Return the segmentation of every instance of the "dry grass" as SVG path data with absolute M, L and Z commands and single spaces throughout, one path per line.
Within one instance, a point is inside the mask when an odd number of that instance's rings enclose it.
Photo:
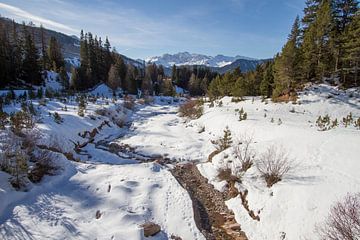
M 180 106 L 179 110 L 180 116 L 189 118 L 190 119 L 196 119 L 200 118 L 203 114 L 203 107 L 199 101 L 195 100 L 191 100 L 186 103 Z

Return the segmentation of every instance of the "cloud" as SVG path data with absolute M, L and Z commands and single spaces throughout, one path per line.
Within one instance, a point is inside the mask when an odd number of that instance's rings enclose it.
M 4 3 L 0 3 L 0 9 L 2 9 L 14 15 L 15 16 L 32 21 L 35 23 L 44 25 L 46 27 L 53 28 L 59 30 L 65 31 L 69 33 L 77 33 L 80 31 L 60 23 L 41 17 L 32 14 L 17 7 L 12 6 Z

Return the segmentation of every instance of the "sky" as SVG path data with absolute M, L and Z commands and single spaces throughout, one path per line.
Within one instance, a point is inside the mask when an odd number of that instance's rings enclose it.
M 75 0 L 0 0 L 0 15 L 22 23 L 31 21 L 37 25 L 41 23 L 44 27 L 71 35 L 79 36 L 80 31 L 90 32 L 103 38 L 108 36 L 112 46 L 116 48 L 118 52 L 135 59 L 144 59 L 151 56 L 160 56 L 165 53 L 187 52 L 204 54 L 213 56 L 219 54 L 230 56 L 238 55 L 257 58 L 270 58 L 280 51 L 287 38 L 296 15 L 301 15 L 305 0 Z

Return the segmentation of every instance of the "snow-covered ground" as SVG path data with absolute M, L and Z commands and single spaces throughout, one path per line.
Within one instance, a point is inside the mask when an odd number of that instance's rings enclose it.
M 309 89 L 300 95 L 299 101 L 300 105 L 286 104 L 262 103 L 260 99 L 255 98 L 253 103 L 251 98 L 243 102 L 231 103 L 230 98 L 222 99 L 224 107 L 207 108 L 204 115 L 193 123 L 204 125 L 206 130 L 204 134 L 212 132 L 220 135 L 225 126 L 229 126 L 235 141 L 245 135 L 252 137 L 254 142 L 253 146 L 258 155 L 272 145 L 282 146 L 288 151 L 290 156 L 296 163 L 296 168 L 281 181 L 269 189 L 254 166 L 242 178 L 242 184 L 237 185 L 240 191 L 247 189 L 250 209 L 256 213 L 260 212 L 260 221 L 253 220 L 242 206 L 240 197 L 229 200 L 227 204 L 235 213 L 237 220 L 250 239 L 263 240 L 285 239 L 317 239 L 315 232 L 315 225 L 321 223 L 327 215 L 332 204 L 347 194 L 360 191 L 360 131 L 353 127 L 345 128 L 340 122 L 339 127 L 332 130 L 323 132 L 318 130 L 314 123 L 319 115 L 329 115 L 340 120 L 351 112 L 356 119 L 360 117 L 360 103 L 359 93 L 342 92 L 325 85 L 320 85 Z M 220 190 L 225 185 L 216 178 L 218 169 L 234 165 L 226 165 L 229 160 L 235 160 L 232 154 L 235 149 L 231 148 L 215 157 L 212 163 L 206 163 L 198 165 L 199 170 Z M 234 110 L 243 108 L 248 115 L 248 120 L 239 122 Z M 280 117 L 282 124 L 277 125 Z M 272 117 L 275 123 L 270 123 Z
M 62 170 L 60 175 L 46 177 L 41 183 L 29 185 L 27 192 L 16 192 L 8 182 L 9 175 L 0 171 L 0 239 L 144 239 L 140 225 L 147 221 L 155 222 L 161 226 L 162 232 L 151 239 L 169 239 L 171 235 L 179 236 L 185 239 L 205 239 L 196 227 L 193 217 L 192 204 L 189 196 L 167 169 L 155 163 L 139 163 L 133 160 L 125 159 L 106 151 L 96 148 L 94 144 L 90 144 L 84 149 L 88 155 L 74 155 L 82 159 L 82 163 L 70 162 L 60 154 L 56 161 Z M 147 119 L 132 117 L 132 111 L 122 107 L 123 100 L 118 100 L 114 103 L 110 100 L 98 99 L 96 103 L 88 103 L 85 117 L 77 116 L 77 103 L 71 100 L 65 104 L 57 101 L 49 101 L 46 106 L 38 106 L 37 100 L 33 102 L 41 120 L 37 127 L 42 134 L 41 144 L 46 145 L 55 140 L 64 152 L 72 151 L 73 142 L 85 142 L 78 134 L 97 127 L 106 119 L 110 122 L 111 127 L 105 126 L 96 137 L 96 141 L 115 138 L 124 134 L 128 130 L 116 126 L 112 121 L 113 116 L 116 119 L 123 118 L 127 121 L 134 121 L 133 125 L 138 125 L 138 121 L 152 121 L 151 116 Z M 145 115 L 149 111 L 155 111 L 159 106 L 155 105 L 153 109 L 138 104 L 139 115 Z M 63 119 L 63 123 L 59 124 L 55 123 L 50 113 L 58 112 Z M 106 108 L 108 113 L 104 116 L 96 115 L 95 110 Z M 21 106 L 7 106 L 4 110 L 8 112 L 19 110 Z M 106 92 L 105 87 L 101 86 L 95 92 Z M 98 210 L 102 216 L 97 220 L 95 216 Z M 173 116 L 177 107 L 173 106 L 172 113 Z
M 268 189 L 254 166 L 242 178 L 242 184 L 237 184 L 238 190 L 248 189 L 249 208 L 261 217 L 259 222 L 251 219 L 243 207 L 239 196 L 226 202 L 234 212 L 236 219 L 251 240 L 302 239 L 317 239 L 314 233 L 315 225 L 323 221 L 331 205 L 347 193 L 360 191 L 360 131 L 353 126 L 346 128 L 340 123 L 338 128 L 323 132 L 317 129 L 315 122 L 318 116 L 328 114 L 339 121 L 351 112 L 355 118 L 360 117 L 360 93 L 343 92 L 327 85 L 319 85 L 301 93 L 297 104 L 264 102 L 257 98 L 250 98 L 238 103 L 232 103 L 228 97 L 222 99 L 223 106 L 210 108 L 206 102 L 203 116 L 197 120 L 187 121 L 177 115 L 178 103 L 173 98 L 159 97 L 150 105 L 137 104 L 134 111 L 123 109 L 121 99 L 114 103 L 100 98 L 96 104 L 89 103 L 85 118 L 78 117 L 76 104 L 72 102 L 67 103 L 68 111 L 64 111 L 64 103 L 50 101 L 46 107 L 40 107 L 43 121 L 38 127 L 43 132 L 45 141 L 52 135 L 57 135 L 56 139 L 62 139 L 61 146 L 68 151 L 74 146 L 69 140 L 84 142 L 78 133 L 95 128 L 104 121 L 113 118 L 125 118 L 130 125 L 129 129 L 117 127 L 111 120 L 111 127 L 105 127 L 96 137 L 96 141 L 110 139 L 122 144 L 128 144 L 144 155 L 163 155 L 177 161 L 195 161 L 200 171 L 217 189 L 223 189 L 224 183 L 217 179 L 218 169 L 226 167 L 228 160 L 235 160 L 231 148 L 215 156 L 211 164 L 206 162 L 209 154 L 215 150 L 211 141 L 223 135 L 223 131 L 226 126 L 231 130 L 235 146 L 238 139 L 245 135 L 253 137 L 253 146 L 258 155 L 272 145 L 283 145 L 298 166 L 280 182 Z M 92 157 L 80 156 L 84 163 L 75 163 L 59 157 L 63 171 L 61 175 L 48 177 L 39 184 L 34 184 L 28 192 L 15 192 L 6 180 L 10 176 L 0 171 L 0 239 L 143 239 L 139 225 L 147 221 L 152 221 L 161 225 L 162 233 L 151 239 L 168 239 L 173 234 L 184 239 L 205 239 L 195 225 L 190 197 L 169 172 L 167 168 L 154 163 L 139 163 L 96 148 L 90 143 L 85 149 Z M 248 113 L 248 120 L 239 122 L 236 110 L 242 108 Z M 47 113 L 57 111 L 65 121 L 59 125 Z M 99 108 L 109 108 L 109 115 L 99 116 L 94 113 Z M 100 86 L 92 93 L 110 93 L 106 87 Z M 96 219 L 95 215 L 99 209 L 101 218 Z M 14 110 L 14 106 L 9 106 L 6 111 Z M 91 115 L 96 116 L 95 120 L 91 119 Z

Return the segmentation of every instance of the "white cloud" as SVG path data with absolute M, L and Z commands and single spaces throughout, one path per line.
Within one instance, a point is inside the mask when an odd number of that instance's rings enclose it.
M 60 23 L 34 15 L 17 7 L 3 3 L 0 3 L 0 9 L 2 9 L 9 13 L 21 18 L 29 20 L 35 23 L 40 25 L 41 24 L 49 28 L 53 28 L 57 30 L 65 31 L 69 33 L 77 33 L 80 31 Z

